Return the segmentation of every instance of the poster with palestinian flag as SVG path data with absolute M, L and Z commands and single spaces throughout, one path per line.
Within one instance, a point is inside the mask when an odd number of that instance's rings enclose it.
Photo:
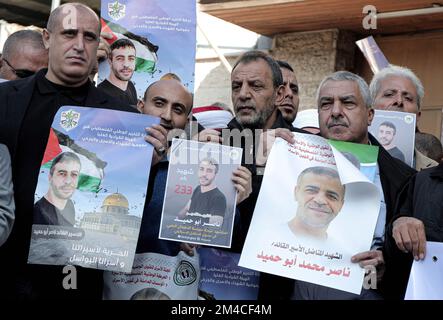
M 135 60 L 132 51 L 129 55 L 120 51 L 120 59 L 126 59 L 125 63 L 120 63 L 114 59 L 118 54 L 111 55 L 109 59 L 100 63 L 97 84 L 107 79 L 106 87 L 115 89 L 116 95 L 127 93 L 134 84 L 138 99 L 142 98 L 147 87 L 152 83 L 161 79 L 178 78 L 193 93 L 194 87 L 195 53 L 196 49 L 196 0 L 101 0 L 101 14 L 102 34 L 106 33 L 107 41 L 110 46 L 118 40 L 123 39 L 129 40 L 134 46 L 135 52 Z M 115 48 L 126 48 L 119 45 Z M 124 41 L 121 45 L 125 45 Z
M 147 115 L 95 108 L 64 106 L 56 114 L 49 134 L 47 146 L 42 161 L 36 189 L 30 250 L 28 260 L 29 264 L 73 265 L 113 271 L 131 272 L 143 211 L 152 158 L 153 146 L 144 140 L 146 133 L 145 128 L 159 123 L 159 119 Z

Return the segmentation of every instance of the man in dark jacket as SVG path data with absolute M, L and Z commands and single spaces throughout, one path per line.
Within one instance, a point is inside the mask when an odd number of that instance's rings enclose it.
M 411 267 L 413 260 L 420 260 L 425 258 L 426 250 L 426 241 L 443 242 L 443 201 L 443 165 L 441 162 L 438 166 L 422 170 L 413 177 L 403 191 L 399 200 L 399 217 L 392 222 L 387 231 L 387 244 L 389 257 L 392 262 L 392 266 L 387 270 L 387 275 L 386 284 L 388 291 L 388 298 L 397 299 L 403 299 L 405 294 Z
M 77 3 L 67 3 L 52 11 L 43 34 L 44 45 L 49 51 L 49 60 L 48 69 L 42 69 L 36 75 L 23 80 L 11 81 L 0 85 L 0 118 L 2 122 L 0 129 L 0 142 L 6 144 L 11 154 L 16 207 L 16 221 L 11 235 L 6 244 L 1 248 L 0 260 L 8 263 L 2 263 L 0 272 L 5 275 L 1 293 L 9 299 L 49 298 L 60 299 L 67 298 L 72 299 L 101 298 L 102 271 L 77 267 L 77 290 L 67 290 L 63 289 L 63 280 L 66 275 L 59 266 L 27 265 L 27 259 L 31 232 L 34 195 L 41 163 L 53 119 L 59 108 L 64 105 L 87 106 L 112 109 L 130 112 L 134 110 L 128 106 L 123 106 L 94 87 L 88 77 L 95 62 L 97 49 L 99 42 L 100 24 L 98 16 L 87 6 Z M 163 140 L 166 145 L 166 131 L 160 126 L 154 126 L 160 135 L 165 135 Z M 155 151 L 153 163 L 158 161 L 159 157 Z
M 249 51 L 241 56 L 235 64 L 231 74 L 231 95 L 235 114 L 235 118 L 228 123 L 228 129 L 223 131 L 223 143 L 243 148 L 243 156 L 242 163 L 252 172 L 252 194 L 238 206 L 241 214 L 241 232 L 244 237 L 247 233 L 262 182 L 266 158 L 276 137 L 280 137 L 291 143 L 295 143 L 291 131 L 307 133 L 301 130 L 297 129 L 285 121 L 283 115 L 277 107 L 278 103 L 284 99 L 283 79 L 280 67 L 272 57 L 260 51 Z M 241 250 L 243 243 L 243 239 L 234 244 L 235 250 Z

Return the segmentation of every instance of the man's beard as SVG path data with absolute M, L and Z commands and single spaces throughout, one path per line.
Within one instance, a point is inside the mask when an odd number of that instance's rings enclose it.
M 132 78 L 134 71 L 135 70 L 132 70 L 130 76 L 124 76 L 115 70 L 114 69 L 114 74 L 116 78 L 122 81 L 130 81 L 131 77 Z
M 266 123 L 266 122 L 272 114 L 274 112 L 275 108 L 267 107 L 253 115 L 251 119 L 249 116 L 247 120 L 238 115 L 236 115 L 236 119 L 242 126 L 246 128 L 257 129 L 263 129 Z

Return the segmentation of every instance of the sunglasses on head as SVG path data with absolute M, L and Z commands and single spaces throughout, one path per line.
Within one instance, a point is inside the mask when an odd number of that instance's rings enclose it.
M 19 78 L 25 78 L 31 76 L 35 74 L 35 72 L 30 70 L 24 69 L 15 69 L 7 60 L 3 58 L 2 60 L 6 62 L 7 64 L 16 75 Z

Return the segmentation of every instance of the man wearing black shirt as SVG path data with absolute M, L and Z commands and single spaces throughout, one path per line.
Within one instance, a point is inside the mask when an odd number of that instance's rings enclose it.
M 110 47 L 111 52 L 108 60 L 111 70 L 109 77 L 99 84 L 98 87 L 108 94 L 120 100 L 126 104 L 129 104 L 135 108 L 137 104 L 137 93 L 134 85 L 130 80 L 135 69 L 136 57 L 136 50 L 134 44 L 128 39 L 119 39 L 112 43 Z
M 88 77 L 95 62 L 99 38 L 100 24 L 98 16 L 86 5 L 75 3 L 68 3 L 57 8 L 51 14 L 43 34 L 44 44 L 49 50 L 49 58 L 48 69 L 42 69 L 35 75 L 25 79 L 0 84 L 0 122 L 0 142 L 6 144 L 11 154 L 16 207 L 16 220 L 10 238 L 0 249 L 0 261 L 8 261 L 0 265 L 0 272 L 5 275 L 0 294 L 9 299 L 49 298 L 58 299 L 101 299 L 102 275 L 101 271 L 76 267 L 77 290 L 64 290 L 62 281 L 66 275 L 62 273 L 62 266 L 27 265 L 33 214 L 34 196 L 40 167 L 53 119 L 59 108 L 64 105 L 87 106 L 125 111 L 135 110 L 114 100 L 94 87 Z M 166 145 L 166 130 L 160 126 L 152 126 L 146 140 L 154 145 L 156 150 L 161 149 L 161 145 Z M 160 156 L 154 151 L 153 164 L 158 163 Z
M 191 198 L 183 210 L 179 214 L 180 218 L 191 219 L 196 221 L 200 220 L 203 225 L 203 223 L 212 224 L 219 227 L 222 226 L 226 208 L 226 199 L 222 192 L 217 187 L 215 181 L 218 170 L 218 164 L 214 159 L 206 158 L 200 162 L 198 172 L 199 181 L 200 185 L 195 188 Z
M 34 207 L 34 217 L 33 224 L 40 225 L 57 225 L 74 227 L 75 221 L 75 210 L 74 205 L 71 199 L 77 187 L 79 177 L 81 168 L 81 164 L 80 160 L 76 154 L 71 152 L 63 152 L 53 159 L 50 169 L 49 176 L 49 187 L 47 192 L 44 197 L 37 201 Z

